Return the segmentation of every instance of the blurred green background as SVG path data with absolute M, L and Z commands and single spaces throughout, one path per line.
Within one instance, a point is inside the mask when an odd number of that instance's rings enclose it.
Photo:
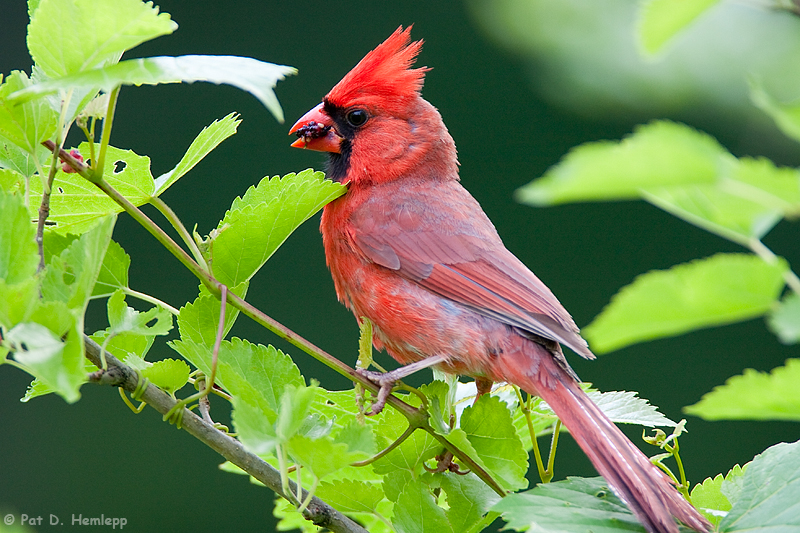
M 352 66 L 400 25 L 414 24 L 413 37 L 427 41 L 418 64 L 432 66 L 422 94 L 440 110 L 459 148 L 462 182 L 481 203 L 509 247 L 548 284 L 580 325 L 587 325 L 616 291 L 640 273 L 724 251 L 744 251 L 641 202 L 572 205 L 537 210 L 513 202 L 512 191 L 543 173 L 574 145 L 600 139 L 620 139 L 637 124 L 659 117 L 679 120 L 711 133 L 736 155 L 769 156 L 780 164 L 799 166 L 798 147 L 783 137 L 747 100 L 747 79 L 759 79 L 779 98 L 800 96 L 800 18 L 762 8 L 766 4 L 722 2 L 677 39 L 657 61 L 641 61 L 633 37 L 636 2 L 619 0 L 418 2 L 279 2 L 259 1 L 219 2 L 166 0 L 158 3 L 180 26 L 176 33 L 135 48 L 127 57 L 193 54 L 232 54 L 295 66 L 300 74 L 278 84 L 277 92 L 288 121 L 280 126 L 252 96 L 232 88 L 204 84 L 122 88 L 111 144 L 151 157 L 154 176 L 172 168 L 196 134 L 215 119 L 237 110 L 244 120 L 238 132 L 163 196 L 190 228 L 196 222 L 201 235 L 214 228 L 233 198 L 264 176 L 322 167 L 323 155 L 289 148 L 288 126 L 315 104 Z M 186 434 L 161 421 L 152 408 L 135 417 L 111 389 L 86 385 L 80 403 L 69 406 L 55 395 L 19 403 L 30 378 L 5 365 L 0 372 L 0 514 L 56 515 L 69 524 L 70 515 L 127 517 L 130 531 L 273 530 L 272 494 L 240 477 L 218 471 L 221 458 Z M 682 418 L 681 408 L 746 367 L 768 370 L 799 354 L 796 347 L 781 346 L 760 319 L 627 348 L 590 363 L 570 356 L 577 373 L 603 390 L 636 390 L 674 420 Z M 351 314 L 337 303 L 325 263 L 316 217 L 298 230 L 252 282 L 247 300 L 344 361 L 356 359 L 358 330 Z M 680 447 L 690 480 L 697 482 L 745 462 L 774 442 L 797 440 L 800 426 L 791 423 L 707 422 L 691 417 Z M 132 257 L 131 286 L 178 306 L 195 297 L 198 282 L 126 216 L 121 216 L 114 236 Z M 0 32 L 0 72 L 31 68 L 24 41 L 28 14 L 23 0 L 2 0 L 3 23 Z M 255 342 L 272 343 L 293 355 L 307 378 L 315 377 L 329 390 L 351 386 L 342 378 L 242 317 L 232 333 Z M 796 226 L 782 221 L 764 242 L 798 269 L 800 262 Z M 568 437 L 559 448 L 555 476 L 593 475 L 592 466 Z M 106 327 L 104 302 L 90 306 L 89 327 Z M 150 354 L 150 359 L 177 356 L 161 343 Z M 216 401 L 212 415 L 226 422 L 226 406 Z M 424 372 L 415 383 L 431 379 Z

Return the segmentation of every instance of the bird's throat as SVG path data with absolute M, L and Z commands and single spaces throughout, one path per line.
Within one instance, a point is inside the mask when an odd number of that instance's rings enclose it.
M 346 181 L 350 168 L 351 144 L 346 138 L 341 142 L 340 149 L 340 153 L 329 153 L 329 158 L 326 167 L 326 177 L 331 180 L 339 183 Z

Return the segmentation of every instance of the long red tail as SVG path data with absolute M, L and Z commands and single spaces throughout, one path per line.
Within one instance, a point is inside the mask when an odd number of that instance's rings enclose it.
M 626 503 L 650 533 L 679 533 L 674 517 L 698 532 L 708 532 L 711 527 L 704 517 L 679 493 L 665 474 L 657 468 L 589 398 L 577 383 L 543 346 L 521 337 L 521 349 L 516 353 L 507 353 L 496 362 L 495 370 L 506 381 L 517 385 L 528 392 L 539 396 L 550 405 L 595 467 L 613 489 Z

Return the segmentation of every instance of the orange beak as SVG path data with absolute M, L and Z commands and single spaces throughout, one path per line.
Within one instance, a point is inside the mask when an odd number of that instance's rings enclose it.
M 289 133 L 290 135 L 294 134 L 299 138 L 290 145 L 297 148 L 304 148 L 321 151 L 340 153 L 340 144 L 343 139 L 335 130 L 332 119 L 326 114 L 321 103 L 309 111 L 294 124 Z

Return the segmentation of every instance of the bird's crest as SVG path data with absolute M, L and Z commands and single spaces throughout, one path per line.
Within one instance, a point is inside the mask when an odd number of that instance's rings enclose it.
M 331 104 L 343 107 L 358 105 L 380 108 L 390 112 L 401 112 L 407 105 L 409 100 L 419 95 L 424 79 L 425 73 L 430 69 L 426 67 L 411 69 L 423 44 L 422 40 L 411 42 L 410 37 L 411 26 L 404 30 L 401 25 L 391 36 L 364 57 L 328 94 L 325 98 Z

